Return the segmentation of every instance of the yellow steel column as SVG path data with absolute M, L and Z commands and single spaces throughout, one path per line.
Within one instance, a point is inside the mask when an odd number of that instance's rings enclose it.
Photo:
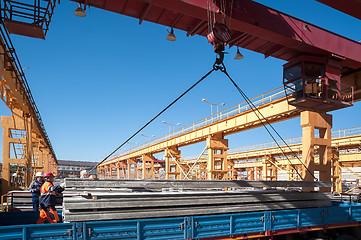
M 254 168 L 249 168 L 249 180 L 255 180 L 255 173 Z
M 263 180 L 277 180 L 278 174 L 277 168 L 275 166 L 277 163 L 274 157 L 270 156 L 266 156 L 263 160 Z
M 268 163 L 266 158 L 263 158 L 262 161 L 263 168 L 262 169 L 262 179 L 265 180 L 269 180 L 267 179 L 268 173 Z
M 97 169 L 97 176 L 98 174 L 97 178 L 102 179 L 106 178 L 105 177 L 104 170 L 104 166 L 98 166 Z
M 28 114 L 23 113 L 24 123 L 26 133 L 26 137 L 25 156 L 25 162 L 24 166 L 25 168 L 24 175 L 24 179 L 25 187 L 29 187 L 30 184 L 32 180 L 32 176 L 31 172 L 32 168 L 33 150 L 32 131 L 33 130 L 32 125 L 32 119 L 30 115 Z
M 136 159 L 128 159 L 128 179 L 137 179 L 138 177 L 137 164 Z M 132 170 L 134 171 L 132 174 Z
M 19 133 L 14 137 L 10 130 L 15 130 L 26 131 L 26 121 L 24 121 L 23 112 L 15 108 L 12 112 L 13 116 L 1 116 L 1 125 L 3 128 L 3 167 L 2 174 L 4 181 L 4 191 L 12 189 L 19 189 L 17 188 L 11 187 L 11 177 L 10 173 L 11 163 L 18 170 L 17 179 L 18 177 L 16 187 L 28 187 L 29 181 L 29 177 L 32 165 L 31 160 L 32 159 L 27 157 L 28 147 L 30 141 Z M 23 146 L 23 154 L 16 155 L 16 147 L 20 147 L 18 146 Z M 14 148 L 14 158 L 11 158 L 10 152 L 10 148 Z M 25 170 L 25 180 L 21 174 L 22 170 Z M 30 138 L 32 138 L 32 134 L 29 134 Z M 28 132 L 25 133 L 28 137 Z M 17 143 L 17 146 L 13 145 Z
M 127 177 L 127 165 L 125 161 L 124 163 L 124 160 L 120 162 L 121 170 L 121 177 L 122 179 L 126 179 Z
M 168 154 L 169 150 L 170 149 L 167 149 L 166 147 L 164 156 L 165 158 L 165 179 L 171 179 L 171 157 L 169 153 Z
M 163 168 L 164 170 L 164 166 L 158 162 L 157 162 L 153 164 L 154 174 L 154 179 L 161 179 L 162 176 L 160 174 L 160 169 Z M 163 177 L 165 177 L 164 175 Z
M 131 160 L 129 159 L 127 159 L 127 174 L 126 178 L 129 179 L 131 179 L 130 174 L 131 176 Z
M 54 175 L 57 175 L 58 169 L 57 170 L 58 165 L 54 157 L 52 156 L 54 155 L 50 155 L 53 168 L 52 173 L 53 171 Z
M 7 120 L 10 118 L 6 116 L 2 116 L 1 119 L 1 125 L 3 129 L 3 153 L 2 174 L 2 179 L 3 177 L 2 184 L 2 194 L 3 194 L 9 191 L 10 184 L 11 180 L 10 171 L 10 135 L 9 137 L 10 133 L 9 123 Z
M 228 172 L 226 178 L 229 180 L 236 180 L 236 173 L 234 167 L 234 162 L 231 160 L 227 160 L 228 166 Z
M 261 172 L 262 174 L 262 168 L 254 167 L 255 175 L 255 180 L 260 180 L 262 179 L 261 175 L 262 176 Z
M 181 156 L 180 151 L 178 148 L 174 147 L 170 148 L 166 148 L 164 158 L 165 156 L 165 167 L 166 179 L 181 179 L 184 177 L 182 173 L 183 169 L 181 169 L 180 161 L 179 161 Z
M 44 158 L 43 153 L 43 149 L 45 148 L 40 147 L 38 153 L 38 159 L 36 163 L 37 171 L 41 171 L 40 172 L 44 171 L 44 167 L 43 162 Z
M 50 172 L 51 167 L 50 166 L 50 153 L 48 149 L 44 149 L 43 155 L 44 157 L 44 162 L 43 160 L 44 166 L 44 173 L 49 172 Z
M 340 194 L 342 191 L 342 171 L 339 160 L 339 151 L 335 149 L 333 149 L 332 152 L 332 169 L 333 177 L 332 175 L 333 183 L 333 192 L 336 192 Z
M 145 179 L 155 179 L 154 166 L 154 156 L 153 156 L 149 154 L 144 154 L 146 155 L 142 155 L 142 170 L 143 168 L 142 174 L 142 178 Z
M 116 178 L 119 179 L 120 179 L 120 161 L 118 160 L 115 165 L 116 167 Z
M 331 137 L 332 119 L 332 115 L 324 113 L 320 113 L 305 111 L 301 112 L 302 140 L 302 160 L 305 165 L 308 169 L 303 168 L 302 175 L 304 181 L 315 181 L 311 173 L 315 175 L 315 171 L 319 171 L 319 181 L 331 181 Z M 320 188 L 320 191 L 326 192 L 330 192 L 332 188 Z M 312 191 L 314 188 L 303 188 L 304 191 Z M 318 137 L 315 137 L 315 133 L 318 129 Z M 315 152 L 316 154 L 316 160 L 315 157 Z
M 109 174 L 111 179 L 115 178 L 114 173 L 115 168 L 115 164 L 114 163 L 110 163 L 112 164 L 109 164 Z
M 221 133 L 217 134 L 211 135 L 207 137 L 207 147 L 208 151 L 207 168 L 207 179 L 211 180 L 212 179 L 225 179 L 228 177 L 229 167 L 227 157 L 228 144 L 228 140 L 223 138 L 223 135 L 224 134 Z

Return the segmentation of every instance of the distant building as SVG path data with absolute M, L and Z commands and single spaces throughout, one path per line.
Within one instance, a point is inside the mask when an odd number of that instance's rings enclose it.
M 74 161 L 58 160 L 58 171 L 57 178 L 79 178 L 80 176 L 80 171 L 85 169 L 89 172 L 92 168 L 96 166 L 97 162 L 79 161 Z M 95 174 L 96 176 L 96 169 L 95 169 L 89 174 Z

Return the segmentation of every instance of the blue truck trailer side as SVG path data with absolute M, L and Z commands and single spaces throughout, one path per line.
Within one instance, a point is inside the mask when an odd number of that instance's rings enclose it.
M 329 207 L 254 212 L 230 214 L 164 218 L 105 221 L 79 222 L 69 223 L 47 224 L 38 225 L 32 224 L 5 226 L 0 226 L 0 240 L 19 239 L 71 239 L 75 240 L 108 239 L 140 240 L 183 239 L 227 239 L 270 238 L 277 235 L 322 230 L 360 226 L 361 224 L 361 204 L 357 203 L 347 203 L 333 202 L 333 206 Z M 7 216 L 1 214 L 0 220 L 4 224 L 4 216 L 11 223 L 11 217 L 9 212 Z M 19 213 L 14 213 L 14 217 L 18 219 L 20 224 L 23 220 Z

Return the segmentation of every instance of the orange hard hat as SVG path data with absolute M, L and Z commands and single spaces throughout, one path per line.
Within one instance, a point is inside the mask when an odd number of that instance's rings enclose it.
M 43 175 L 44 178 L 49 177 L 56 177 L 52 174 L 54 173 L 48 172 Z

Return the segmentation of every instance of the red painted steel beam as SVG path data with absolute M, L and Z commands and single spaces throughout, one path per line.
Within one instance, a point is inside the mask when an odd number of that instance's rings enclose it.
M 357 42 L 326 30 L 309 23 L 283 13 L 252 1 L 246 0 L 235 1 L 237 5 L 233 5 L 232 16 L 232 24 L 231 29 L 241 32 L 245 32 L 250 35 L 274 43 L 275 45 L 285 47 L 284 51 L 295 51 L 300 53 L 294 53 L 279 55 L 281 59 L 289 60 L 297 54 L 303 54 L 318 55 L 328 57 L 338 57 L 342 61 L 344 65 L 354 68 L 359 68 L 361 61 L 361 44 Z M 206 9 L 205 5 L 206 1 L 192 0 L 182 0 L 196 7 Z M 268 48 L 270 56 L 277 55 Z M 230 5 L 225 12 L 230 16 Z M 251 42 L 248 47 L 252 50 L 255 48 Z M 243 47 L 247 48 L 247 44 L 243 44 Z
M 331 58 L 340 62 L 344 68 L 343 73 L 346 73 L 352 70 L 361 68 L 361 44 L 355 41 L 331 32 L 314 25 L 265 6 L 250 0 L 237 0 L 239 1 L 226 0 L 226 6 L 225 10 L 226 18 L 226 23 L 229 23 L 231 16 L 231 33 L 232 37 L 231 44 L 237 46 L 261 53 L 266 57 L 271 56 L 288 61 L 302 55 L 311 55 Z M 207 0 L 90 0 L 71 0 L 73 1 L 87 4 L 110 11 L 133 17 L 140 19 L 140 23 L 144 20 L 186 31 L 188 35 L 198 34 L 204 36 L 208 34 Z M 218 21 L 221 21 L 222 16 L 219 12 L 220 6 L 217 1 L 215 7 Z M 231 7 L 232 1 L 235 4 Z
M 349 15 L 359 19 L 361 20 L 361 1 L 359 0 L 349 0 L 345 1 L 325 0 L 316 0 L 319 2 L 333 8 L 338 10 Z

